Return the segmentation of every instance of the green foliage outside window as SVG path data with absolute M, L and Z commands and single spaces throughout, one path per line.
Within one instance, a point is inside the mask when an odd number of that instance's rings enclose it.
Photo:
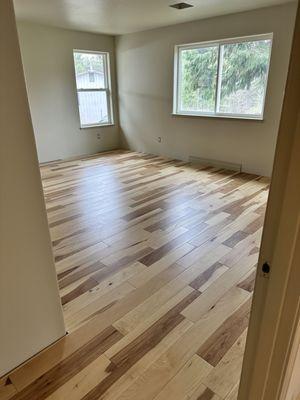
M 253 41 L 230 44 L 222 44 L 220 50 L 220 74 L 219 78 L 221 87 L 220 109 L 217 111 L 255 114 L 259 114 L 261 110 L 262 106 L 269 62 L 271 40 L 260 40 L 258 41 Z M 193 49 L 185 49 L 181 51 L 181 69 L 182 73 L 181 84 L 181 109 L 192 111 L 214 112 L 216 99 L 216 88 L 217 82 L 219 49 L 217 45 L 209 47 L 202 47 Z
M 218 47 L 210 47 L 206 48 L 183 50 L 181 54 L 182 58 L 182 88 L 181 95 L 182 105 L 184 109 L 196 110 L 200 108 L 204 111 L 213 111 L 214 109 L 217 71 L 218 55 Z
M 100 54 L 96 54 L 75 52 L 74 55 L 76 74 L 78 74 L 92 70 L 98 72 L 102 72 L 104 71 L 103 64 L 103 56 Z

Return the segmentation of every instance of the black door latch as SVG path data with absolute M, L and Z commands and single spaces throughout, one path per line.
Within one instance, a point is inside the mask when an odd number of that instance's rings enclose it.
M 270 266 L 266 261 L 262 266 L 262 272 L 265 274 L 269 274 L 270 272 Z

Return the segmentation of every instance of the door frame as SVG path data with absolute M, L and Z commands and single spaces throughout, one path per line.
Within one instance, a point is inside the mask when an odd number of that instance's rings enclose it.
M 238 399 L 243 400 L 277 400 L 282 399 L 284 384 L 300 312 L 300 291 L 299 287 L 300 277 L 300 131 L 300 11 L 298 2 L 298 10 L 297 14 L 287 82 L 276 149 L 273 173 L 266 215 L 251 315 Z M 270 273 L 263 273 L 262 266 L 267 262 L 270 267 Z
M 300 372 L 300 318 L 298 324 L 295 336 L 291 351 L 290 358 L 285 377 L 282 389 L 281 394 L 280 400 L 284 400 L 291 395 L 295 395 L 295 390 L 300 393 L 300 381 L 296 378 Z

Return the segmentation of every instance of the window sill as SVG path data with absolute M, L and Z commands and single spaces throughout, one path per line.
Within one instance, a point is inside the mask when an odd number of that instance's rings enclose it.
M 246 116 L 248 115 L 242 116 L 233 115 L 213 114 L 202 114 L 182 113 L 172 113 L 171 115 L 174 117 L 185 117 L 204 118 L 209 118 L 226 119 L 256 121 L 262 122 L 264 121 L 264 117 L 256 116 Z
M 84 130 L 85 129 L 97 128 L 110 127 L 115 126 L 115 124 L 113 123 L 108 123 L 106 124 L 87 125 L 81 126 L 80 125 L 80 129 Z

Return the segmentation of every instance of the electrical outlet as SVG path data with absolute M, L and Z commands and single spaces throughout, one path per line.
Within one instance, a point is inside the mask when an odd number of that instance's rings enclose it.
M 160 137 L 158 137 L 157 140 L 160 144 L 162 140 L 162 138 Z
M 97 139 L 100 140 L 101 138 L 101 136 L 99 132 L 97 135 Z

